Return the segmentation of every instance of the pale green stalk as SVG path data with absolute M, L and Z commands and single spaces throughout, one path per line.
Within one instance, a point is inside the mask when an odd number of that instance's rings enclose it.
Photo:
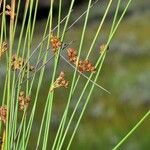
M 24 58 L 26 47 L 27 36 L 29 35 L 30 38 L 29 32 L 30 34 L 30 26 L 31 22 L 30 24 L 31 18 L 31 13 L 33 5 L 33 3 L 32 5 L 33 1 L 31 1 L 30 9 L 30 13 L 27 26 L 27 30 L 25 38 L 24 46 L 22 50 L 22 58 Z M 18 103 L 16 100 L 17 105 L 16 103 L 15 111 L 15 115 L 16 114 L 14 118 L 16 124 L 15 125 L 14 131 L 16 131 L 17 121 L 17 115 L 18 107 L 17 109 L 18 105 Z M 24 17 L 23 24 L 25 24 L 26 14 L 27 16 L 27 10 L 29 5 L 27 2 L 26 4 Z M 17 91 L 17 96 L 13 98 L 16 98 L 17 101 L 18 97 L 18 96 L 20 88 L 18 87 L 14 84 L 14 87 Z M 20 50 L 18 46 L 17 52 L 18 54 Z M 29 39 L 28 44 L 30 44 L 31 40 L 32 39 Z M 14 137 L 11 139 L 14 139 L 16 132 L 14 132 Z M 20 30 L 23 32 L 23 29 Z M 21 42 L 22 40 L 22 39 L 19 41 Z M 22 77 L 23 79 L 24 74 Z M 25 25 L 21 26 L 24 27 L 24 26 Z M 14 142 L 14 140 L 11 141 Z M 19 6 L 18 7 L 19 9 Z M 21 38 L 21 35 L 20 37 Z M 28 52 L 29 54 L 29 51 Z
M 20 46 L 22 41 L 23 31 L 24 33 L 25 21 L 27 16 L 27 12 L 29 5 L 29 3 L 26 3 L 25 5 L 25 9 L 23 17 L 23 21 L 21 30 L 20 34 L 19 39 L 17 50 L 17 57 L 20 51 Z M 18 113 L 17 115 L 18 107 L 17 109 L 18 105 L 18 101 L 16 101 L 15 111 L 14 116 L 14 121 L 13 125 L 14 127 L 13 132 L 14 130 L 14 136 L 15 136 L 17 125 L 17 119 Z M 17 91 L 17 95 L 15 95 L 15 92 L 13 97 L 15 100 L 15 96 L 17 100 L 18 98 L 18 96 L 20 88 L 15 84 L 14 86 L 16 91 Z M 17 26 L 17 21 L 16 19 L 14 30 L 15 31 Z M 18 10 L 20 7 L 21 6 L 16 7 L 19 8 L 17 10 L 17 15 L 19 12 L 19 10 Z M 20 5 L 20 2 L 17 4 Z M 14 34 L 15 37 L 15 32 Z M 14 36 L 13 38 L 15 38 Z
M 21 89 L 22 91 L 21 87 L 14 87 L 17 88 L 17 94 L 15 98 L 16 100 L 15 111 L 15 115 L 14 119 L 16 124 L 14 130 L 15 130 L 13 140 L 16 135 L 17 124 L 18 110 L 18 101 L 17 103 L 18 99 L 18 95 L 20 91 Z M 24 58 L 25 54 L 26 47 L 28 35 L 29 33 L 29 28 L 30 28 L 28 25 L 27 29 L 24 41 L 24 43 L 22 51 L 22 58 Z M 22 80 L 25 73 L 25 71 L 23 75 L 20 80 L 21 81 Z M 20 140 L 20 138 L 17 139 Z
M 38 94 L 40 89 L 41 83 L 43 81 L 41 81 L 43 77 L 44 71 L 44 67 L 41 71 L 38 84 L 36 94 L 34 101 L 33 107 L 31 113 L 28 125 L 26 135 L 28 140 L 29 138 L 29 137 L 32 125 L 35 112 L 36 105 L 38 97 Z M 31 83 L 30 90 L 30 94 L 32 89 L 32 88 L 35 77 L 35 75 Z M 44 35 L 43 38 L 45 36 L 48 25 L 48 21 L 47 23 Z M 42 45 L 40 50 L 41 52 L 42 49 Z M 39 60 L 40 56 L 40 54 L 38 58 Z
M 42 134 L 41 136 L 42 132 L 42 129 L 44 124 L 44 120 L 46 113 L 48 103 L 46 102 L 45 106 L 44 109 L 45 107 L 42 119 L 39 133 L 36 147 L 36 150 L 39 149 L 39 145 L 40 141 Z M 58 21 L 57 35 L 57 37 L 59 37 L 60 31 L 61 17 L 61 10 L 62 4 L 62 0 L 59 0 L 59 8 Z
M 16 130 L 17 118 L 14 117 L 14 109 L 15 105 L 17 107 L 19 106 L 14 104 L 17 103 L 17 100 L 15 95 L 16 91 L 14 90 L 17 90 L 15 86 L 15 79 L 16 75 L 15 72 L 16 74 L 15 70 L 13 74 L 12 89 L 12 94 L 11 98 L 12 96 L 11 103 L 11 108 L 12 106 L 11 111 L 11 115 L 10 122 L 12 122 L 11 128 L 12 130 L 13 126 L 15 126 L 15 130 Z M 22 51 L 22 58 L 24 58 L 26 49 L 27 37 L 30 32 L 29 33 L 30 25 L 29 27 L 29 22 L 28 23 L 27 28 L 27 32 L 25 38 L 24 45 Z M 11 145 L 13 142 L 13 138 L 14 140 L 13 133 L 12 136 Z M 20 51 L 20 49 L 17 49 L 17 53 L 21 52 Z M 21 88 L 18 88 L 18 94 L 20 89 Z M 30 21 L 31 16 L 29 16 L 29 20 Z M 19 110 L 17 109 L 15 108 L 15 110 Z
M 58 20 L 58 24 L 57 33 L 57 37 L 60 37 L 60 24 L 61 20 L 62 6 L 62 0 L 59 0 L 59 7 Z
M 7 92 L 7 115 L 6 130 L 6 139 L 5 146 L 6 150 L 9 149 L 10 138 L 11 134 L 10 136 L 11 132 L 10 127 L 11 121 L 10 123 L 11 102 L 11 91 L 12 93 L 11 87 L 12 89 L 11 84 L 11 61 L 13 41 L 14 27 L 14 18 L 15 8 L 16 2 L 15 0 L 11 0 L 11 12 L 10 19 L 9 34 L 9 43 L 10 47 L 8 55 L 8 65 L 7 72 L 8 70 L 7 74 L 8 72 Z
M 46 120 L 45 124 L 45 128 L 43 132 L 44 132 L 43 144 L 42 145 L 42 150 L 45 150 L 47 147 L 48 134 L 49 130 L 49 124 L 51 116 L 49 114 L 49 117 L 47 113 L 46 115 L 48 116 L 44 116 Z M 50 26 L 49 30 L 50 34 L 52 30 L 53 16 L 53 9 L 54 1 L 52 0 L 51 3 L 51 9 L 50 7 L 51 11 L 50 14 L 51 12 Z M 48 97 L 46 101 L 47 109 L 50 109 L 52 108 L 50 107 L 49 106 L 50 102 L 48 101 Z M 49 43 L 48 42 L 47 47 L 49 47 Z M 49 42 L 50 40 L 50 36 L 48 40 Z M 46 109 L 44 110 L 45 112 L 46 110 Z M 49 98 L 49 93 L 48 96 Z
M 15 17 L 14 30 L 13 40 L 14 38 L 15 40 L 16 28 L 17 30 L 18 17 L 20 11 L 18 10 L 20 10 L 20 6 L 21 0 L 18 0 L 17 3 L 17 9 Z
M 31 44 L 32 42 L 31 29 L 34 33 L 34 25 L 32 29 L 31 28 L 31 17 L 33 6 L 33 1 L 31 1 L 32 4 L 30 6 L 30 13 L 28 22 L 29 30 L 28 35 L 27 33 L 28 37 L 28 45 L 26 46 L 28 46 L 27 50 L 28 48 L 27 54 L 27 58 L 28 58 L 30 54 Z M 25 149 L 25 140 L 26 126 L 26 115 L 23 123 L 23 130 L 24 128 L 22 136 L 22 142 L 23 140 L 21 148 L 22 150 Z M 26 91 L 25 92 L 28 97 L 29 93 L 29 81 L 27 80 L 26 85 Z M 28 61 L 27 66 L 28 66 L 27 69 L 29 69 L 29 67 L 30 63 Z M 29 77 L 29 70 L 27 73 L 27 78 Z M 36 10 L 35 8 L 35 14 L 36 12 L 37 8 Z M 38 2 L 37 0 L 36 3 Z M 24 111 L 26 111 L 25 109 Z
M 141 119 L 128 133 L 115 147 L 111 150 L 115 150 L 119 149 L 122 144 L 132 135 L 139 126 L 141 126 L 144 121 L 148 118 L 150 114 L 150 109 Z
M 39 2 L 38 4 L 39 0 L 36 0 L 35 8 L 33 20 L 32 27 L 31 35 L 31 39 L 33 39 L 34 32 L 36 20 L 37 12 L 38 6 Z
M 92 50 L 99 35 L 103 24 L 105 20 L 109 10 L 112 3 L 112 0 L 110 0 L 107 6 L 106 10 L 104 14 L 101 22 L 96 33 L 96 35 L 95 35 L 91 45 L 88 53 L 86 57 L 88 58 L 90 55 Z

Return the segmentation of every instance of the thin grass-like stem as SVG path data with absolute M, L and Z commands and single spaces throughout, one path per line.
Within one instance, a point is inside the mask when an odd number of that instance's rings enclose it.
M 144 121 L 148 118 L 150 114 L 150 109 L 140 120 L 127 134 L 126 135 L 113 149 L 111 150 L 115 150 L 119 149 L 122 144 L 132 135 L 139 126 L 141 126 Z

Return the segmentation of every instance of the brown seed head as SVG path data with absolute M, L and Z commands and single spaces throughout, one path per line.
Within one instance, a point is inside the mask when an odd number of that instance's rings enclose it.
M 7 43 L 5 42 L 3 42 L 1 46 L 0 44 L 0 58 L 1 58 L 3 54 L 7 51 L 8 47 Z
M 77 54 L 76 50 L 72 48 L 68 48 L 67 52 L 68 58 L 70 62 L 75 64 L 77 60 Z
M 52 85 L 50 88 L 50 92 L 51 92 L 56 88 L 63 87 L 67 88 L 68 87 L 68 83 L 70 83 L 66 80 L 65 79 L 65 74 L 62 70 L 59 76 L 56 80 Z
M 30 97 L 29 96 L 25 96 L 25 92 L 23 91 L 22 90 L 19 94 L 18 100 L 19 102 L 19 110 L 23 110 L 28 107 L 30 101 Z
M 86 72 L 95 72 L 95 68 L 89 60 L 78 60 L 77 58 L 77 54 L 76 50 L 72 48 L 68 48 L 67 52 L 68 58 L 70 62 L 70 63 L 74 63 L 77 67 L 79 71 L 83 73 Z
M 5 106 L 1 106 L 0 109 L 0 119 L 4 124 L 5 125 L 6 125 L 7 113 L 7 107 Z
M 61 47 L 62 43 L 58 37 L 52 35 L 50 41 L 52 48 L 53 53 L 55 54 L 60 47 Z
M 25 68 L 24 65 L 25 65 L 25 60 L 23 58 L 19 57 L 18 57 L 15 55 L 13 55 L 11 61 L 11 68 L 13 71 L 20 70 L 24 67 L 24 68 L 25 70 L 25 72 L 32 71 L 34 70 L 34 67 L 30 65 L 26 65 Z
M 95 72 L 95 68 L 89 60 L 82 60 L 84 61 L 80 60 L 78 64 L 78 68 L 80 72 L 84 73 L 85 72 Z

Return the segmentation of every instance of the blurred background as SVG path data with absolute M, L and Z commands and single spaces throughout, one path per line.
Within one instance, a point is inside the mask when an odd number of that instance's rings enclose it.
M 110 45 L 110 50 L 109 50 L 99 78 L 98 83 L 110 91 L 110 95 L 95 87 L 92 97 L 83 118 L 71 147 L 72 150 L 105 150 L 112 149 L 131 129 L 150 108 L 150 0 L 133 0 L 133 1 L 127 12 L 127 13 Z M 150 150 L 150 118 L 148 118 L 122 146 L 121 149 L 126 150 Z M 84 45 L 83 52 L 81 57 L 84 58 L 87 52 L 93 37 L 101 20 L 102 17 L 108 1 L 100 1 L 94 9 L 91 9 Z M 64 90 L 58 90 L 55 97 L 53 117 L 52 120 L 52 131 L 55 136 L 64 107 L 66 104 L 66 98 L 69 94 Z M 33 46 L 37 45 L 42 37 L 47 15 L 48 14 L 49 6 L 46 0 L 41 0 L 37 18 L 38 20 L 36 25 L 34 42 Z M 98 57 L 97 55 L 100 44 L 105 43 L 107 40 L 115 9 L 115 3 L 111 8 L 96 44 L 94 48 L 95 50 L 91 55 L 92 62 L 95 62 Z M 70 37 L 76 42 L 71 46 L 78 48 L 83 25 L 84 17 L 67 33 L 65 41 L 70 41 Z M 47 92 L 48 86 L 45 83 L 41 90 L 39 105 L 35 120 L 35 127 L 33 130 L 33 137 L 36 135 L 39 128 L 39 122 L 42 114 L 40 113 L 43 109 L 44 105 L 43 101 Z M 76 0 L 74 11 L 71 18 L 71 22 L 81 14 L 87 7 L 87 0 Z M 73 69 L 62 61 L 60 68 L 64 67 L 64 69 L 67 73 L 67 75 L 71 80 Z M 63 7 L 64 15 L 69 7 L 69 0 L 65 0 Z M 43 82 L 47 83 L 50 75 L 48 70 Z M 85 79 L 82 79 L 79 85 L 78 90 L 82 89 L 82 84 L 85 84 Z M 58 6 L 56 3 L 54 10 L 54 15 L 58 13 Z M 124 8 L 125 1 L 124 3 L 123 1 L 119 13 L 121 14 Z M 72 110 L 76 102 L 72 102 Z M 34 143 L 33 138 L 30 143 Z M 49 64 L 46 69 L 50 68 Z M 2 72 L 0 76 L 4 76 Z M 77 96 L 73 99 L 77 100 Z M 33 150 L 33 147 L 28 148 Z

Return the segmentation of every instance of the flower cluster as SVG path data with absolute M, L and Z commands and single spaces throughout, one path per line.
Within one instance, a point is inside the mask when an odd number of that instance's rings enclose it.
M 76 64 L 77 58 L 77 54 L 76 50 L 72 48 L 68 48 L 67 52 L 68 58 L 70 62 Z
M 77 65 L 78 70 L 83 73 L 84 72 L 95 72 L 96 69 L 95 68 L 89 60 L 81 60 L 77 61 L 77 54 L 76 50 L 72 48 L 68 48 L 67 53 L 69 61 L 74 64 Z
M 86 72 L 95 72 L 96 69 L 95 68 L 89 60 L 80 60 L 78 63 L 78 67 L 79 71 L 83 73 Z
M 61 47 L 62 43 L 58 37 L 52 35 L 50 41 L 52 48 L 53 53 L 55 54 L 60 47 Z
M 25 60 L 23 58 L 19 57 L 18 57 L 15 55 L 13 55 L 11 61 L 11 69 L 15 71 L 16 70 L 21 70 L 22 68 L 22 66 L 23 68 L 25 64 Z M 33 71 L 34 69 L 34 67 L 29 65 L 30 66 L 26 65 L 25 67 L 25 71 Z
M 19 109 L 22 110 L 23 110 L 28 107 L 30 101 L 30 97 L 29 96 L 25 96 L 25 92 L 23 91 L 22 90 L 19 94 L 18 101 L 19 99 Z
M 3 54 L 7 51 L 8 47 L 7 43 L 5 42 L 4 41 L 0 47 L 0 58 L 1 58 Z
M 50 88 L 50 92 L 51 92 L 56 88 L 63 87 L 67 88 L 68 86 L 68 82 L 69 81 L 65 80 L 65 74 L 62 70 L 59 76 L 56 80 L 52 85 Z
M 4 124 L 5 126 L 6 124 L 7 114 L 7 110 L 6 106 L 1 106 L 0 109 L 0 119 Z

